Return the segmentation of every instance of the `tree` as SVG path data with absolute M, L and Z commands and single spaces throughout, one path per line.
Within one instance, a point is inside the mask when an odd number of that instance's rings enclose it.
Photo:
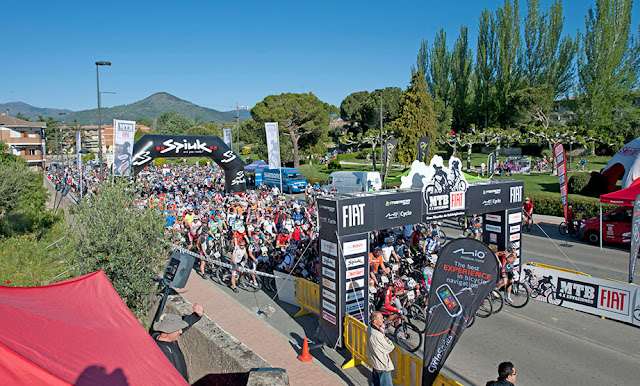
M 579 89 L 583 97 L 582 119 L 587 126 L 593 126 L 599 129 L 615 129 L 614 119 L 622 110 L 626 110 L 630 105 L 629 93 L 637 86 L 640 67 L 640 31 L 635 41 L 630 31 L 632 0 L 597 0 L 595 9 L 590 8 L 585 19 L 585 33 L 582 37 L 583 42 L 578 59 L 578 69 Z
M 313 134 L 318 131 L 328 130 L 330 116 L 331 110 L 329 105 L 319 100 L 313 93 L 303 94 L 286 93 L 279 95 L 270 95 L 256 105 L 251 111 L 252 118 L 257 122 L 263 124 L 266 122 L 278 122 L 280 132 L 289 136 L 292 146 L 294 167 L 299 167 L 299 142 L 302 137 Z
M 194 126 L 190 128 L 189 128 L 186 133 L 188 135 L 201 135 L 199 136 L 208 135 L 214 135 L 214 131 L 212 129 L 202 126 Z
M 340 116 L 343 120 L 348 121 L 352 121 L 361 124 L 363 119 L 362 118 L 362 107 L 364 103 L 369 97 L 369 91 L 359 91 L 350 94 L 341 102 L 340 109 Z
M 492 110 L 495 85 L 496 41 L 495 22 L 493 14 L 485 9 L 480 15 L 478 29 L 478 38 L 476 56 L 476 62 L 474 74 L 474 88 L 475 104 L 477 112 L 477 127 L 489 128 L 490 113 Z
M 548 113 L 552 106 L 553 100 L 553 87 L 548 85 L 537 87 L 529 87 L 516 91 L 509 95 L 509 104 L 524 120 L 525 124 L 532 122 L 539 124 L 545 132 L 549 127 Z
M 427 91 L 426 86 L 426 80 L 424 74 L 418 71 L 412 76 L 410 85 L 403 96 L 400 115 L 398 119 L 393 122 L 393 128 L 399 140 L 396 155 L 398 161 L 406 165 L 410 164 L 417 158 L 417 141 L 427 135 L 436 138 L 436 123 L 433 108 L 433 100 Z M 430 146 L 428 158 L 430 159 L 435 151 L 435 146 Z
M 517 63 L 517 59 L 520 52 L 520 33 L 518 0 L 505 0 L 503 6 L 496 11 L 497 33 L 496 92 L 496 98 L 498 113 L 498 119 L 502 127 L 507 127 L 510 122 L 510 115 L 508 109 L 508 95 L 519 88 L 520 76 L 520 72 Z
M 21 113 L 20 112 L 16 114 L 15 118 L 17 119 L 26 120 L 24 121 L 29 121 L 29 118 L 26 117 Z
M 446 32 L 442 28 L 435 37 L 433 46 L 429 53 L 429 76 L 425 75 L 427 83 L 427 89 L 434 98 L 443 100 L 445 109 L 449 107 L 451 77 L 451 53 L 448 51 L 446 41 Z
M 75 250 L 74 260 L 79 263 L 82 275 L 103 269 L 124 302 L 139 319 L 143 319 L 148 309 L 149 295 L 155 292 L 154 281 L 167 259 L 163 244 L 158 240 L 163 238 L 163 220 L 156 210 L 142 210 L 136 203 L 134 190 L 125 181 L 116 181 L 116 183 L 102 186 L 99 194 L 93 196 L 88 200 L 81 200 L 76 207 L 74 221 L 71 229 L 70 240 Z
M 165 135 L 182 135 L 186 134 L 187 130 L 193 126 L 193 124 L 188 118 L 183 115 L 172 112 L 162 114 L 158 119 L 158 133 Z
M 468 104 L 467 104 L 473 60 L 471 51 L 468 45 L 467 30 L 467 26 L 461 26 L 460 30 L 460 34 L 454 45 L 451 67 L 451 80 L 452 84 L 451 91 L 451 100 L 453 124 L 459 131 L 466 122 Z
M 145 135 L 147 134 L 146 132 L 138 128 L 136 128 L 134 135 L 134 143 L 136 142 Z
M 137 124 L 149 127 L 150 128 L 152 128 L 154 124 L 153 120 L 148 118 L 139 118 L 135 120 Z

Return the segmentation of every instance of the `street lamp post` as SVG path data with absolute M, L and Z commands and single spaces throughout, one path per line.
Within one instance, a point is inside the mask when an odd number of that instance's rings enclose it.
M 383 106 L 382 101 L 383 93 L 384 89 L 376 89 L 375 92 L 379 92 L 380 94 L 380 148 L 381 152 L 380 161 L 381 168 L 380 169 L 382 172 L 383 153 L 384 149 L 383 148 L 383 112 L 382 110 Z M 384 179 L 384 176 L 381 177 Z
M 107 61 L 95 61 L 96 66 L 97 84 L 97 90 L 98 112 L 98 133 L 99 139 L 98 137 L 99 155 L 99 167 L 100 169 L 99 180 L 101 184 L 103 180 L 103 168 L 102 145 L 102 140 L 101 117 L 101 99 L 99 87 L 99 66 L 111 66 L 111 63 Z

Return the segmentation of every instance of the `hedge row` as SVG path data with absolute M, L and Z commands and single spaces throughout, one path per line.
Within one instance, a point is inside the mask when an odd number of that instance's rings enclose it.
M 541 194 L 534 194 L 529 195 L 534 205 L 534 213 L 537 214 L 549 215 L 563 217 L 563 208 L 560 194 L 551 195 Z M 583 218 L 591 218 L 599 215 L 599 199 L 597 198 L 569 195 L 569 204 L 573 205 L 575 211 L 580 206 L 584 207 L 586 215 Z M 604 213 L 617 207 L 618 206 L 607 204 L 603 204 L 603 213 Z

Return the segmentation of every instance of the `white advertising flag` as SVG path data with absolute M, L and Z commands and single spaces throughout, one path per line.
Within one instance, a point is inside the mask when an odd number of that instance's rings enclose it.
M 132 163 L 131 165 L 134 137 L 135 135 L 136 121 L 114 120 L 114 155 L 112 168 L 114 176 L 130 176 Z
M 269 168 L 272 169 L 280 168 L 281 164 L 280 157 L 279 136 L 278 131 L 278 122 L 265 122 L 266 139 L 268 148 L 268 158 Z
M 228 149 L 232 149 L 232 130 L 228 128 L 223 130 L 223 142 L 230 148 Z

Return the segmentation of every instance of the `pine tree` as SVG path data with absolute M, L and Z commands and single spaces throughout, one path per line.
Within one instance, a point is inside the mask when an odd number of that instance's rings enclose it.
M 394 121 L 393 126 L 399 141 L 396 156 L 397 160 L 405 165 L 409 165 L 416 159 L 417 153 L 417 143 L 419 139 L 429 135 L 433 138 L 429 150 L 429 159 L 434 154 L 435 150 L 434 142 L 437 131 L 437 125 L 434 113 L 434 103 L 431 95 L 427 92 L 425 75 L 420 71 L 416 71 L 412 77 L 410 85 L 403 94 L 400 117 Z

